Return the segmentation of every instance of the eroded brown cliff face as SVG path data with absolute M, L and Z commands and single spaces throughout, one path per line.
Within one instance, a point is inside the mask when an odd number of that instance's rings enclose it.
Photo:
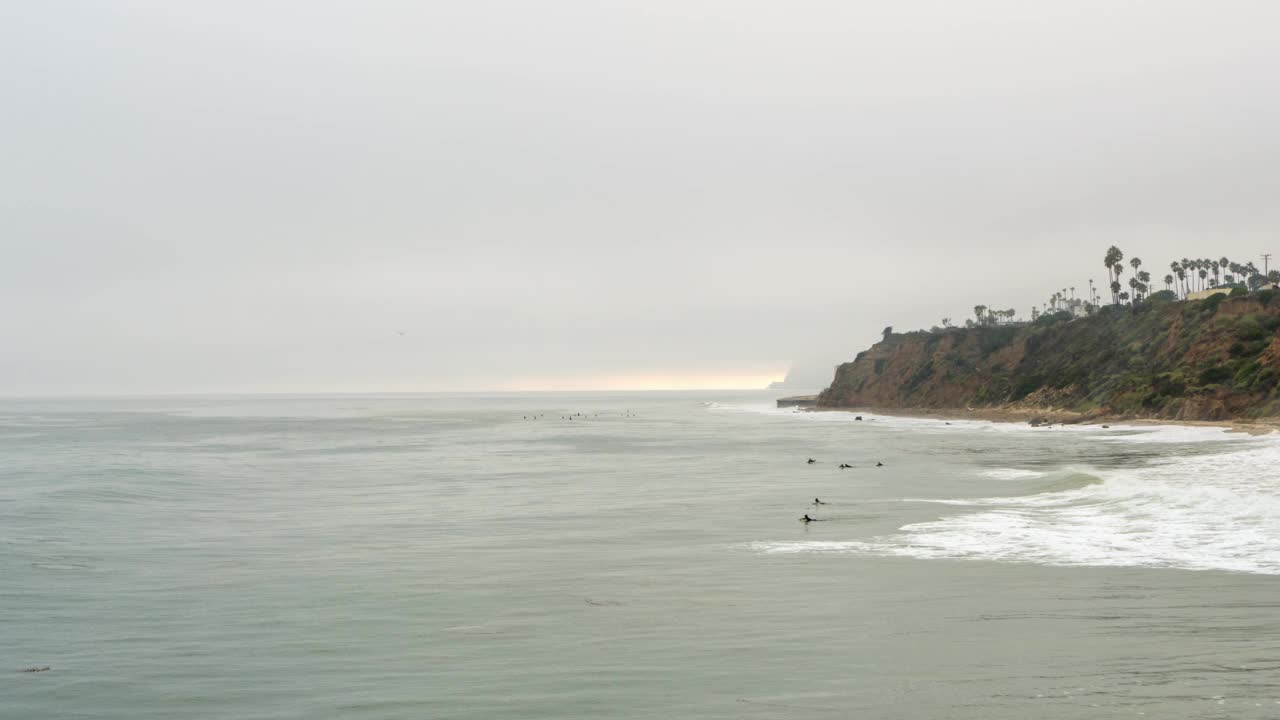
M 969 407 L 1053 408 L 1088 413 L 1193 420 L 1213 420 L 1280 415 L 1276 381 L 1280 381 L 1280 296 L 1260 292 L 1251 296 L 1195 302 L 1170 302 L 1130 308 L 1109 308 L 1095 316 L 1071 320 L 1053 318 L 1031 325 L 988 327 L 890 335 L 837 370 L 833 384 L 819 396 L 819 406 L 920 409 L 959 409 Z

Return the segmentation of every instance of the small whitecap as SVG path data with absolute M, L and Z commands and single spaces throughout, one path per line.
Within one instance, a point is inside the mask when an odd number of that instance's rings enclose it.
M 1012 468 L 1002 468 L 984 471 L 982 474 L 987 477 L 1000 480 L 1018 480 L 1039 478 L 1045 476 L 1045 472 L 1026 469 Z

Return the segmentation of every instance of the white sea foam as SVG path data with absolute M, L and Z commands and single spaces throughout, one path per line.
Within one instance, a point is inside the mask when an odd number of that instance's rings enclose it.
M 715 412 L 748 413 L 792 418 L 808 422 L 835 423 L 870 423 L 880 428 L 919 431 L 1000 430 L 1008 431 L 1039 430 L 1026 425 L 962 419 L 946 420 L 931 418 L 884 415 L 861 411 L 815 411 L 794 407 L 777 408 L 774 404 L 762 403 L 712 403 L 707 404 L 708 409 Z
M 989 470 L 982 473 L 984 476 L 1000 480 L 1020 480 L 1044 477 L 1046 473 L 1039 471 L 1015 468 L 1002 468 Z
M 945 419 L 884 415 L 862 411 L 814 411 L 793 407 L 777 408 L 775 403 L 725 403 L 711 402 L 704 405 L 713 412 L 748 413 L 791 418 L 801 421 L 812 422 L 846 423 L 855 422 L 872 423 L 876 428 L 917 432 L 945 432 L 976 431 L 1013 434 L 1036 433 L 1079 433 L 1097 436 L 1108 443 L 1166 443 L 1170 444 L 1235 441 L 1243 436 L 1239 433 L 1230 432 L 1227 428 L 1211 426 L 1157 425 L 1133 425 L 1059 424 L 1038 427 L 1022 422 L 1000 422 L 971 419 Z
M 1268 437 L 1241 440 L 1241 447 L 1217 454 L 1172 458 L 1138 468 L 1115 471 L 1093 471 L 1097 478 L 1077 473 L 1038 492 L 1022 496 L 969 499 L 907 499 L 971 508 L 936 520 L 907 525 L 894 533 L 863 541 L 758 543 L 752 548 L 765 553 L 843 552 L 935 559 L 973 559 L 1069 565 L 1150 567 L 1280 574 L 1280 440 Z M 1170 442 L 1156 432 L 1150 442 Z
M 1192 443 L 1239 440 L 1242 434 L 1231 432 L 1228 428 L 1211 426 L 1150 425 L 1131 425 L 1129 426 L 1113 426 L 1105 441 L 1113 443 Z

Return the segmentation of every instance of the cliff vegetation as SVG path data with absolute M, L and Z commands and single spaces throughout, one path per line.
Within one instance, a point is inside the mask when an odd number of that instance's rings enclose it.
M 1145 293 L 1126 304 L 1092 306 L 1088 315 L 1062 310 L 1044 312 L 1028 323 L 985 322 L 899 334 L 886 327 L 884 339 L 837 369 L 833 384 L 818 397 L 820 407 L 947 409 L 1004 407 L 1065 410 L 1100 416 L 1124 416 L 1187 420 L 1218 420 L 1280 416 L 1280 334 L 1280 291 L 1239 288 L 1201 300 L 1179 300 L 1174 292 Z

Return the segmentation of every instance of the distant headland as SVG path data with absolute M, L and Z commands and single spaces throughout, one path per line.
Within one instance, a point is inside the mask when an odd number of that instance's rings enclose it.
M 882 340 L 837 368 L 832 383 L 813 400 L 818 408 L 858 408 L 913 411 L 963 411 L 997 419 L 1040 417 L 1050 421 L 1133 418 L 1191 421 L 1230 421 L 1280 417 L 1280 334 L 1280 272 L 1227 260 L 1184 260 L 1172 263 L 1163 290 L 1152 292 L 1150 277 L 1136 257 L 1127 264 L 1133 269 L 1125 290 L 1123 252 L 1112 246 L 1103 257 L 1109 281 L 1104 287 L 1090 281 L 1085 294 L 1068 287 L 1056 293 L 1026 321 L 1015 320 L 1015 311 L 974 307 L 975 316 L 959 328 L 947 318 L 930 330 L 899 333 L 885 327 Z M 1100 287 L 1108 291 L 1110 302 L 1105 302 Z

